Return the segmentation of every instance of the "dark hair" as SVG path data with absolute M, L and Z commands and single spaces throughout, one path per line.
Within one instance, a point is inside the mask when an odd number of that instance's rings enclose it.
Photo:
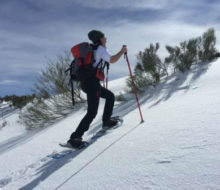
M 103 36 L 104 38 L 104 33 L 98 30 L 93 30 L 88 33 L 88 37 L 92 42 L 96 44 Z

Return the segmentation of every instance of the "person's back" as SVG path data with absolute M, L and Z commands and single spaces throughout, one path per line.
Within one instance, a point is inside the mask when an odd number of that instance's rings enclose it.
M 94 52 L 95 64 L 94 62 L 93 67 L 96 67 L 101 60 L 102 59 L 109 63 L 110 61 L 111 56 L 107 49 L 107 47 L 106 49 L 103 45 L 99 45 L 98 47 Z

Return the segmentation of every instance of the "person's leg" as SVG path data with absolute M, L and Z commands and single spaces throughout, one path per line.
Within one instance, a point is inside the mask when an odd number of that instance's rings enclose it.
M 115 97 L 113 93 L 109 90 L 103 87 L 102 86 L 100 92 L 100 97 L 104 98 L 105 99 L 106 99 L 104 110 L 103 117 L 102 116 L 103 123 L 109 120 L 112 114 L 114 105 Z
M 83 136 L 84 132 L 88 130 L 91 123 L 95 117 L 97 113 L 99 103 L 100 91 L 100 87 L 98 82 L 96 81 L 90 81 L 85 85 L 84 86 L 83 91 L 86 92 L 87 96 L 87 103 L 88 105 L 87 112 L 83 119 L 82 119 L 75 132 L 71 135 L 70 139 L 79 138 L 80 138 Z

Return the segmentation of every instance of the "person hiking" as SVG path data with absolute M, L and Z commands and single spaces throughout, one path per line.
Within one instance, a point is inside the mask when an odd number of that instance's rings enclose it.
M 93 30 L 88 33 L 88 38 L 92 41 L 94 49 L 94 60 L 93 67 L 97 69 L 96 75 L 93 76 L 85 80 L 80 82 L 82 90 L 86 93 L 87 97 L 87 102 L 88 106 L 86 115 L 83 118 L 76 129 L 71 135 L 69 140 L 66 142 L 75 148 L 79 147 L 83 141 L 82 142 L 82 137 L 84 133 L 88 130 L 90 125 L 97 114 L 99 103 L 100 97 L 106 99 L 103 116 L 102 115 L 103 128 L 110 128 L 116 125 L 118 121 L 111 117 L 113 110 L 115 98 L 114 94 L 109 90 L 101 86 L 100 80 L 103 80 L 103 73 L 99 72 L 99 68 L 105 64 L 113 63 L 117 62 L 122 55 L 128 51 L 124 45 L 118 53 L 114 55 L 110 55 L 106 48 L 106 44 L 107 40 L 103 32 L 97 30 Z

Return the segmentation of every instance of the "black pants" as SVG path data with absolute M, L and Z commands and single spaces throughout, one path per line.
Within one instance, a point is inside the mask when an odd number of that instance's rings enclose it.
M 99 99 L 100 97 L 106 99 L 103 116 L 102 117 L 102 121 L 104 122 L 110 119 L 113 109 L 114 105 L 115 97 L 113 93 L 107 89 L 101 86 L 99 80 L 95 78 L 92 78 L 81 83 L 82 90 L 87 94 L 87 99 L 88 107 L 87 112 L 83 119 L 81 121 L 75 132 L 71 134 L 71 135 L 70 139 L 79 138 L 83 136 L 84 132 L 88 130 L 91 123 L 96 116 L 97 114 L 99 103 Z

